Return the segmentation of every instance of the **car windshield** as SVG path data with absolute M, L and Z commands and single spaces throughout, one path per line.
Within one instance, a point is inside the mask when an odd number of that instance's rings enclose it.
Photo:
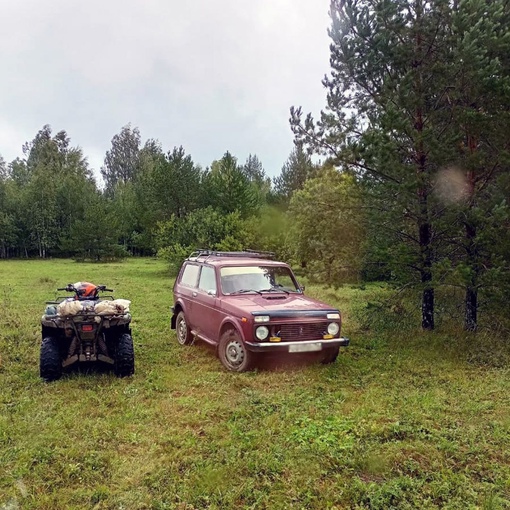
M 296 292 L 301 292 L 290 269 L 285 266 L 261 266 L 247 266 L 225 267 L 221 268 L 221 286 L 223 294 L 239 294 L 252 292 L 256 293 L 275 292 L 281 292 L 285 293 Z

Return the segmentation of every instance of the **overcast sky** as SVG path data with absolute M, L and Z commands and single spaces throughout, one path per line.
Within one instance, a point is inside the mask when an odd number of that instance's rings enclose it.
M 154 138 L 160 140 L 165 150 L 181 144 L 195 161 L 205 167 L 228 150 L 243 164 L 249 153 L 257 154 L 269 176 L 278 175 L 292 148 L 292 134 L 288 123 L 289 107 L 302 105 L 305 112 L 318 113 L 325 103 L 325 91 L 320 82 L 329 69 L 328 9 L 330 0 L 186 0 L 0 0 L 0 66 L 0 153 L 7 162 L 22 154 L 22 143 L 33 138 L 43 124 L 51 124 L 54 133 L 65 128 L 74 145 L 80 146 L 96 171 L 100 168 L 113 136 L 127 123 L 139 127 L 143 140 Z

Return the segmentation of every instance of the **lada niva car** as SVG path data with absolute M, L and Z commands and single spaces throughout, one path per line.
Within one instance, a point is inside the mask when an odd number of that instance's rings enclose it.
M 201 250 L 194 253 L 183 263 L 173 287 L 174 300 L 171 328 L 176 330 L 177 341 L 182 345 L 191 345 L 196 337 L 216 347 L 220 360 L 228 370 L 241 372 L 253 368 L 261 354 L 270 352 L 297 353 L 320 351 L 319 355 L 322 363 L 331 363 L 336 360 L 340 347 L 349 345 L 349 340 L 341 336 L 341 315 L 338 309 L 304 295 L 304 289 L 299 285 L 289 265 L 271 259 L 273 255 L 265 252 L 222 252 Z

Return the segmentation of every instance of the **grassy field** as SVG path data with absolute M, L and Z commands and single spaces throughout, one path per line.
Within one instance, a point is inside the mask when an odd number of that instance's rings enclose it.
M 397 319 L 368 330 L 362 323 L 366 303 L 380 292 L 373 287 L 346 287 L 335 291 L 308 285 L 307 292 L 342 308 L 345 313 L 344 333 L 351 338 L 351 345 L 333 366 L 320 366 L 308 358 L 273 364 L 249 374 L 226 373 L 210 348 L 202 344 L 181 348 L 169 328 L 172 280 L 159 260 L 141 259 L 100 265 L 64 261 L 0 261 L 0 509 L 166 509 L 233 508 L 276 509 L 411 508 L 491 509 L 510 508 L 510 371 L 508 346 L 485 334 L 467 336 L 445 330 L 430 334 L 400 328 Z M 119 379 L 108 373 L 72 374 L 52 384 L 43 383 L 38 377 L 39 322 L 45 300 L 53 299 L 55 287 L 82 279 L 114 287 L 116 296 L 131 299 L 137 370 L 133 378 Z

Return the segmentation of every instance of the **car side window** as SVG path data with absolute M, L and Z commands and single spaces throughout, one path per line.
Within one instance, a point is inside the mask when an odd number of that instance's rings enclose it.
M 193 287 L 197 287 L 197 282 L 200 266 L 193 264 L 186 264 L 182 274 L 181 280 L 181 284 L 186 286 Z
M 213 267 L 207 266 L 202 266 L 202 268 L 199 283 L 199 289 L 203 290 L 207 292 L 212 291 L 216 292 L 216 284 L 215 271 Z

